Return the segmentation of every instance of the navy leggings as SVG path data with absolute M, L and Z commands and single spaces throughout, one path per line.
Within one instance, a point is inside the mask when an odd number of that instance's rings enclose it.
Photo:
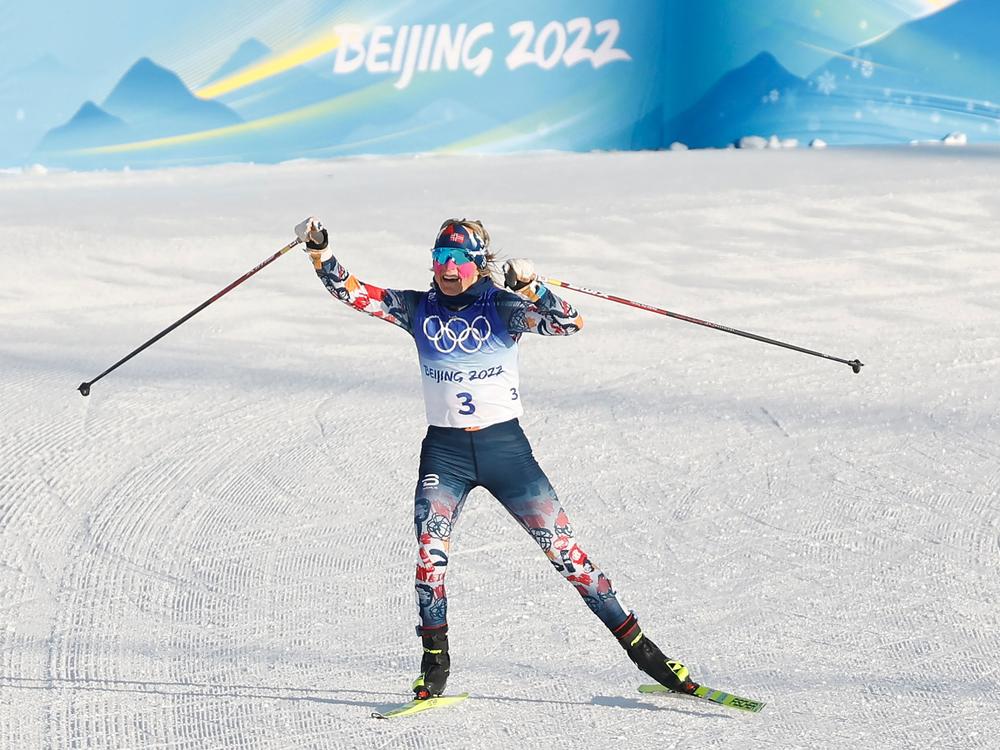
M 416 591 L 422 628 L 437 628 L 447 624 L 447 599 L 444 585 L 451 535 L 469 492 L 477 486 L 483 487 L 495 496 L 520 525 L 533 537 L 554 567 L 574 586 L 594 613 L 613 631 L 627 618 L 609 581 L 576 542 L 570 523 L 549 481 L 533 457 L 530 446 L 516 418 L 475 431 L 430 426 L 422 445 L 418 482 L 415 494 L 415 530 L 420 549 L 416 572 Z

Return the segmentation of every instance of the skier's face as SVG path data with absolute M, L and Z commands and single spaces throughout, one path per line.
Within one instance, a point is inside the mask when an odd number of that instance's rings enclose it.
M 444 258 L 434 257 L 434 274 L 437 285 L 443 294 L 450 296 L 461 294 L 474 284 L 478 278 L 478 270 L 475 263 L 462 257 L 450 257 Z M 453 256 L 461 254 L 455 252 Z

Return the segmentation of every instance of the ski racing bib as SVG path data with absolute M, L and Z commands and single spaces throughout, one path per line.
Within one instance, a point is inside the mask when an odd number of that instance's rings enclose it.
M 445 427 L 484 427 L 519 417 L 523 412 L 519 392 L 517 344 L 497 312 L 494 298 L 498 290 L 493 287 L 464 309 L 455 312 L 441 304 L 437 291 L 430 291 L 417 306 L 413 323 L 413 334 L 418 352 L 427 420 L 430 425 Z

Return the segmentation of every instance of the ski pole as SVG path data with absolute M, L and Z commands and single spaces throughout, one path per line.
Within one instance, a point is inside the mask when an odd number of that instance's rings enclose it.
M 296 239 L 278 251 L 194 309 L 131 352 L 92 380 L 81 383 L 78 389 L 83 396 L 88 396 L 92 385 L 172 331 L 243 282 L 302 242 L 302 239 Z
M 630 300 L 603 292 L 578 286 L 552 278 L 538 277 L 539 282 L 568 289 L 633 307 L 646 310 L 672 318 L 707 327 L 759 341 L 849 365 L 856 375 L 864 364 L 857 359 L 848 360 L 826 354 L 748 332 L 673 312 L 646 304 Z

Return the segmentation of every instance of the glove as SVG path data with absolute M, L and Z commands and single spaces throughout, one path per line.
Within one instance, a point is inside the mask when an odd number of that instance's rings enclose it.
M 515 258 L 505 262 L 503 266 L 505 286 L 514 291 L 520 292 L 533 291 L 533 285 L 537 276 L 535 270 L 532 260 L 521 258 Z
M 301 240 L 306 243 L 306 252 L 313 252 L 320 251 L 326 248 L 328 243 L 328 233 L 318 218 L 311 216 L 296 225 L 294 230 L 297 237 Z

